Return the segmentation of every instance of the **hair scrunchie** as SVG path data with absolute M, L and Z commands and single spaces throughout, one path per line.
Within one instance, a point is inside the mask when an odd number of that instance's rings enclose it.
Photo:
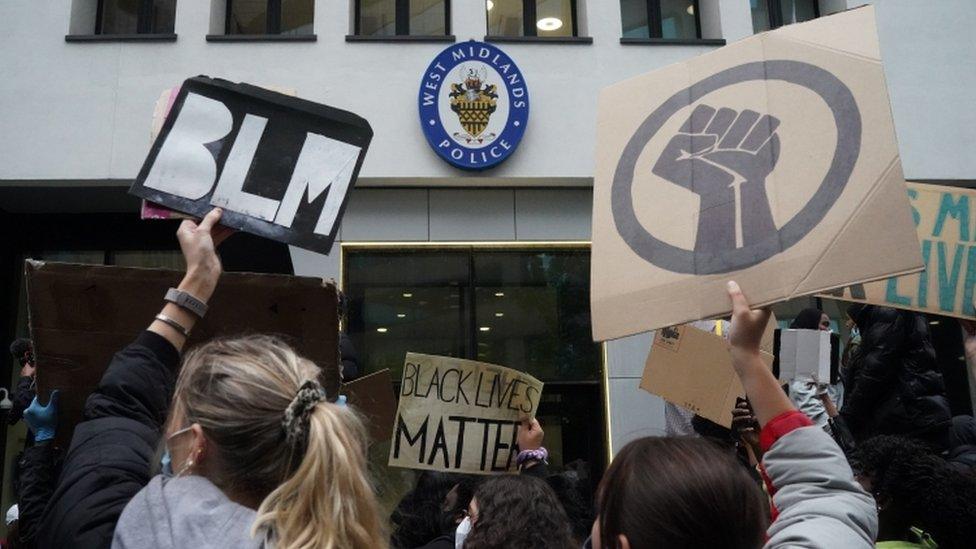
M 284 412 L 282 427 L 285 433 L 288 444 L 295 446 L 304 445 L 308 435 L 309 425 L 309 418 L 313 409 L 318 402 L 326 400 L 326 393 L 317 380 L 306 380 L 300 387 L 296 395 Z

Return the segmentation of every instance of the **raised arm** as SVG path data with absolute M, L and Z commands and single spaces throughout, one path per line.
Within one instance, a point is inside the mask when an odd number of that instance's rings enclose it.
M 861 488 L 839 446 L 828 435 L 794 407 L 771 372 L 759 358 L 759 342 L 769 318 L 769 310 L 751 310 L 737 283 L 730 282 L 728 288 L 733 307 L 731 338 L 733 363 L 761 426 L 760 442 L 764 451 L 763 464 L 774 505 L 774 519 L 768 530 L 767 548 L 806 547 L 873 548 L 878 526 L 877 512 L 873 498 Z

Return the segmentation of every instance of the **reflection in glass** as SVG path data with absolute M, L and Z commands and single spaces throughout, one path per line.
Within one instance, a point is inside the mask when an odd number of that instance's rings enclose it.
M 778 0 L 780 5 L 783 20 L 783 24 L 789 24 L 811 20 L 817 17 L 817 8 L 815 4 L 817 0 Z
M 142 0 L 104 0 L 102 10 L 101 34 L 136 34 L 138 31 L 138 16 Z
M 488 35 L 495 36 L 524 36 L 523 11 L 523 0 L 486 0 L 486 7 L 488 15 Z
M 661 10 L 662 38 L 675 39 L 693 39 L 698 38 L 698 30 L 693 0 L 661 0 Z
M 282 0 L 281 5 L 281 34 L 302 35 L 313 34 L 314 8 L 314 0 Z
M 359 34 L 367 36 L 391 36 L 396 34 L 395 0 L 359 0 Z
M 754 32 L 756 33 L 765 31 L 770 29 L 770 19 L 767 0 L 750 0 L 753 25 Z
M 268 4 L 267 0 L 234 0 L 230 3 L 231 11 L 228 19 L 227 34 L 267 34 L 267 12 Z
M 648 5 L 647 0 L 621 0 L 622 36 L 629 38 L 649 38 L 650 34 L 647 10 Z
M 567 37 L 574 35 L 573 28 L 572 0 L 536 0 L 536 30 L 538 36 Z
M 447 35 L 445 0 L 410 0 L 410 7 L 409 31 L 411 35 L 424 36 Z

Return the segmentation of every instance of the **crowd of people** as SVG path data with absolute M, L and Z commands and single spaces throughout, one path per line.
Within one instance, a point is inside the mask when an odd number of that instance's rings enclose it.
M 145 330 L 115 356 L 87 403 L 62 462 L 54 448 L 58 395 L 42 405 L 33 391 L 33 357 L 28 341 L 11 348 L 26 370 L 9 419 L 27 421 L 32 434 L 16 474 L 19 512 L 8 532 L 8 547 L 174 548 L 178 547 L 377 548 L 591 548 L 595 549 L 815 547 L 832 548 L 972 547 L 976 542 L 976 426 L 971 416 L 952 417 L 924 318 L 913 312 L 855 304 L 848 313 L 858 335 L 848 346 L 838 380 L 799 380 L 783 387 L 760 357 L 760 343 L 771 313 L 753 309 L 736 283 L 727 284 L 733 312 L 727 331 L 733 365 L 747 396 L 737 403 L 731 430 L 698 417 L 688 417 L 691 435 L 637 438 L 619 451 L 595 487 L 584 464 L 551 471 L 544 446 L 544 425 L 527 418 L 518 432 L 518 474 L 475 476 L 425 471 L 388 518 L 381 510 L 367 464 L 368 440 L 362 417 L 337 395 L 328 395 L 317 380 L 320 369 L 277 337 L 254 335 L 212 340 L 183 353 L 187 336 L 205 312 L 222 270 L 216 248 L 229 234 L 216 209 L 199 222 L 185 220 L 176 233 L 188 268 L 183 280 Z M 794 328 L 830 329 L 829 319 L 818 310 L 798 314 Z M 976 325 L 966 324 L 966 350 L 976 359 Z

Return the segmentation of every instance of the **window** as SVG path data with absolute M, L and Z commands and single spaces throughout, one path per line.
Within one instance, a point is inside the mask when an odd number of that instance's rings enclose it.
M 449 32 L 449 0 L 356 0 L 356 34 L 362 36 L 446 36 Z
M 313 35 L 314 0 L 228 0 L 226 14 L 226 35 Z
M 600 471 L 605 460 L 604 412 L 601 388 L 602 358 L 600 346 L 592 341 L 589 305 L 590 252 L 586 249 L 493 249 L 474 247 L 395 249 L 343 247 L 344 282 L 348 313 L 345 325 L 366 374 L 389 368 L 398 384 L 405 355 L 409 351 L 474 359 L 520 369 L 546 382 L 538 414 L 547 431 L 546 445 L 556 466 L 579 458 L 590 462 L 592 471 Z
M 95 35 L 149 34 L 174 34 L 176 0 L 99 0 L 97 7 Z
M 811 20 L 820 16 L 818 0 L 750 0 L 754 32 L 761 32 L 777 28 L 783 25 Z
M 621 0 L 621 11 L 623 34 L 623 38 L 654 38 L 695 40 L 701 37 L 700 26 L 698 14 L 698 0 Z
M 578 36 L 576 6 L 575 0 L 486 0 L 486 5 L 489 36 L 510 37 L 573 37 Z

